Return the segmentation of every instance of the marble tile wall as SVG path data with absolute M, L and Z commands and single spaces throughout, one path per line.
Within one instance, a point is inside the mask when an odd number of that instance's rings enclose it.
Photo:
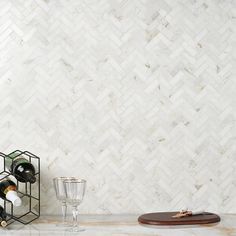
M 42 184 L 41 188 L 42 206 L 42 214 L 56 214 L 60 212 L 59 204 L 56 200 L 51 179 L 56 176 L 79 176 L 88 180 L 86 199 L 80 209 L 80 213 L 136 213 L 150 211 L 178 210 L 185 206 L 199 207 L 218 212 L 236 212 L 236 66 L 236 1 L 204 0 L 110 0 L 0 0 L 0 7 L 0 143 L 1 151 L 7 153 L 17 149 L 32 151 L 41 157 Z

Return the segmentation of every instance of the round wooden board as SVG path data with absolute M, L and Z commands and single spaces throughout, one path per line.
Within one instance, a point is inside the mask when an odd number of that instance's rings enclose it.
M 215 223 L 220 221 L 220 217 L 217 215 L 212 213 L 206 212 L 200 215 L 197 215 L 179 218 L 172 218 L 172 216 L 179 212 L 158 212 L 156 213 L 150 213 L 142 215 L 138 218 L 139 223 L 151 225 L 191 225 L 204 224 L 208 224 Z

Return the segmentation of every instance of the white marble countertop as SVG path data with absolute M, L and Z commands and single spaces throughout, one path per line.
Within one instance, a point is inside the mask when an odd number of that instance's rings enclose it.
M 221 222 L 213 225 L 195 226 L 178 226 L 168 227 L 164 226 L 152 227 L 147 227 L 140 225 L 137 221 L 137 215 L 82 215 L 79 217 L 80 225 L 85 230 L 84 232 L 74 233 L 68 232 L 66 227 L 56 226 L 60 221 L 60 217 L 50 216 L 42 216 L 37 220 L 28 225 L 22 225 L 18 223 L 11 224 L 5 229 L 1 228 L 0 231 L 1 236 L 8 235 L 26 236 L 27 235 L 49 235 L 79 235 L 90 236 L 99 235 L 106 236 L 110 235 L 119 236 L 133 236 L 131 235 L 140 236 L 148 235 L 167 236 L 236 236 L 236 215 L 230 214 L 221 215 Z

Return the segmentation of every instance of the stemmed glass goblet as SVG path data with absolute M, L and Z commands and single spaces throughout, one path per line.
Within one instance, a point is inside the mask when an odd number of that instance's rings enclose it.
M 84 231 L 84 229 L 80 229 L 78 226 L 78 207 L 82 202 L 84 197 L 86 186 L 86 180 L 77 178 L 73 178 L 75 179 L 66 179 L 62 182 L 64 182 L 64 186 L 66 197 L 66 202 L 70 205 L 72 206 L 73 223 L 73 227 L 70 230 L 70 231 L 75 232 Z
M 66 197 L 64 185 L 64 181 L 67 180 L 73 179 L 73 177 L 55 177 L 57 178 L 53 178 L 54 189 L 56 194 L 57 200 L 59 200 L 61 202 L 62 216 L 62 222 L 57 226 L 67 226 L 66 218 L 67 214 L 67 208 Z

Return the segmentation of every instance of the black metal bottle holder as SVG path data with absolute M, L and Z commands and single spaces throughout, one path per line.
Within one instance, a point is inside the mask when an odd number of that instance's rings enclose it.
M 5 177 L 9 176 L 16 184 L 17 188 L 17 192 L 22 201 L 22 205 L 18 207 L 13 206 L 13 205 L 10 201 L 2 199 L 0 203 L 4 208 L 7 215 L 7 225 L 9 225 L 16 221 L 24 224 L 28 224 L 40 217 L 40 158 L 30 152 L 26 151 L 15 150 L 15 151 L 7 155 L 0 152 L 0 161 L 1 165 L 0 166 L 1 170 L 0 175 L 6 175 Z M 25 158 L 34 165 L 36 172 L 35 171 L 36 182 L 32 184 L 28 182 L 24 183 L 18 181 L 14 177 L 6 167 L 6 159 L 8 155 L 13 155 L 12 162 L 16 158 L 20 156 Z

